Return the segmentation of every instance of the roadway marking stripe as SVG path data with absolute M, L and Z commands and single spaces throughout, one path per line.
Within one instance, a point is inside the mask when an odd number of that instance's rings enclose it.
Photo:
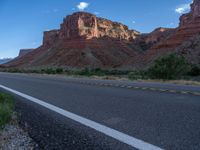
M 169 90 L 165 89 L 157 89 L 162 92 L 167 92 Z
M 188 94 L 199 96 L 200 96 L 200 92 L 184 91 L 179 91 L 167 89 L 152 88 L 150 87 L 137 87 L 126 85 L 120 85 L 116 84 L 112 85 L 114 84 L 104 83 L 92 83 L 88 82 L 80 81 L 80 83 L 90 85 L 97 85 L 107 87 L 117 87 L 131 89 L 147 90 L 154 91 L 165 92 L 172 93 L 185 94 L 183 95 Z
M 130 89 L 134 87 L 132 86 L 127 86 L 126 88 Z
M 193 92 L 192 94 L 199 96 L 200 96 L 200 93 L 198 92 Z
M 189 92 L 187 91 L 181 91 L 181 94 L 189 94 Z
M 176 93 L 176 91 L 174 90 L 169 90 L 170 93 Z
M 38 104 L 42 106 L 60 114 L 81 124 L 96 130 L 97 131 L 102 133 L 119 141 L 126 144 L 138 149 L 143 150 L 163 150 L 162 148 L 158 147 L 146 142 L 139 139 L 135 138 L 131 136 L 116 130 L 100 124 L 91 120 L 87 119 L 83 117 L 70 112 L 43 101 L 33 97 L 20 92 L 2 85 L 0 85 L 0 89 L 1 88 L 15 94 L 24 98 L 28 100 Z
M 150 88 L 150 90 L 154 91 L 158 91 L 157 90 L 156 88 Z

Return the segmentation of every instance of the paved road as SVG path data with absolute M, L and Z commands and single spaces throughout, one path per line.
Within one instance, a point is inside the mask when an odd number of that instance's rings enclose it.
M 35 75 L 31 75 L 0 73 L 0 85 L 2 85 L 46 102 L 60 108 L 78 115 L 125 134 L 153 145 L 159 148 L 172 150 L 175 149 L 186 150 L 190 149 L 195 150 L 200 150 L 200 87 L 196 86 L 184 86 L 169 84 L 147 83 L 142 83 L 136 82 L 132 83 L 125 81 L 112 81 L 94 80 L 65 77 L 58 77 Z M 93 146 L 99 147 L 99 149 L 120 149 L 130 149 L 134 148 L 89 128 L 85 129 L 84 125 L 74 123 L 80 128 L 72 127 L 73 131 L 80 130 L 85 131 L 84 134 L 89 133 L 93 138 L 93 133 L 96 134 L 96 139 Z M 39 112 L 46 109 L 31 102 L 24 107 L 30 110 Z M 74 124 L 69 119 L 65 121 L 65 125 Z M 44 114 L 48 114 L 46 110 L 42 115 L 44 119 L 50 117 Z M 32 105 L 36 105 L 33 110 Z M 57 135 L 63 135 L 61 133 Z

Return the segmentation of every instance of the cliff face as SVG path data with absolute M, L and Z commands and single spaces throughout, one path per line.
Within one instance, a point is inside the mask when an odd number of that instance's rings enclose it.
M 200 66 L 200 34 L 197 35 L 191 38 L 183 43 L 178 47 L 176 49 L 176 53 L 186 58 L 189 63 L 192 64 L 199 66 Z
M 35 49 L 21 49 L 19 53 L 18 57 L 21 57 L 25 55 L 34 50 Z
M 64 19 L 64 21 L 61 25 L 61 27 L 59 37 L 61 39 L 69 39 L 84 38 L 89 39 L 93 38 L 98 37 L 97 21 L 97 17 L 94 15 L 87 13 L 75 13 L 75 14 L 68 16 Z
M 4 59 L 0 59 L 0 69 L 2 67 L 1 64 L 4 64 L 12 60 L 12 58 L 2 58 Z
M 86 39 L 99 38 L 106 37 L 113 38 L 121 40 L 130 40 L 128 41 L 135 39 L 140 33 L 134 30 L 129 30 L 128 27 L 120 23 L 112 22 L 112 21 L 101 18 L 99 18 L 92 14 L 83 12 L 79 12 L 68 16 L 65 18 L 59 30 L 55 30 L 49 31 L 44 32 L 43 45 L 44 46 L 51 46 L 58 41 L 66 40 L 79 39 Z
M 164 40 L 161 44 L 157 45 L 156 49 L 169 48 L 175 48 L 180 45 L 186 40 L 188 40 L 188 38 L 190 38 L 194 36 L 199 32 L 200 32 L 200 1 L 198 0 L 194 0 L 193 3 L 192 5 L 191 3 L 191 9 L 190 13 L 185 14 L 180 17 L 180 24 L 178 28 L 176 30 L 171 37 L 169 37 L 165 42 Z
M 59 39 L 58 40 L 59 34 L 59 30 L 53 30 L 49 31 L 45 31 L 44 33 L 43 40 L 43 46 L 48 47 L 50 47 L 54 45 L 54 43 L 56 43 Z
M 134 46 L 137 46 L 140 50 L 145 51 L 149 50 L 151 48 L 159 43 L 163 41 L 168 37 L 173 34 L 174 30 L 175 29 L 167 28 L 161 28 L 161 27 L 156 29 L 150 33 L 146 34 L 142 34 L 135 39 L 133 43 Z
M 139 32 L 133 30 L 129 30 L 128 27 L 120 23 L 112 22 L 112 21 L 101 18 L 96 17 L 96 16 L 89 13 L 86 13 L 81 12 L 77 13 L 72 14 L 74 15 L 67 16 L 64 20 L 63 24 L 61 24 L 61 27 L 59 37 L 61 39 L 71 39 L 84 38 L 86 39 L 99 38 L 107 36 L 107 37 L 119 39 L 124 40 L 131 40 L 137 38 L 135 37 L 139 35 Z
M 124 62 L 130 59 L 135 55 L 137 55 L 137 52 L 130 45 L 134 39 L 140 35 L 140 33 L 134 30 L 129 30 L 128 27 L 120 23 L 115 22 L 105 19 L 96 17 L 96 16 L 89 13 L 82 12 L 78 12 L 73 14 L 66 17 L 61 25 L 59 30 L 55 30 L 49 31 L 44 32 L 43 42 L 42 46 L 36 49 L 23 57 L 17 58 L 7 65 L 11 66 L 24 67 L 35 66 L 33 67 L 42 66 L 60 66 L 80 68 L 81 67 L 95 67 L 113 68 L 121 66 Z
M 198 0 L 194 0 L 192 4 L 191 5 L 191 12 L 183 15 L 180 17 L 180 26 L 184 26 L 192 23 L 194 22 L 195 24 L 197 20 L 198 22 L 200 18 L 200 1 Z
M 185 14 L 180 17 L 180 23 L 178 28 L 171 30 L 172 32 L 165 38 L 164 38 L 159 42 L 158 42 L 149 48 L 144 55 L 136 57 L 134 61 L 130 61 L 132 65 L 139 65 L 143 64 L 143 66 L 146 66 L 152 63 L 153 61 L 154 60 L 162 55 L 164 55 L 170 53 L 179 51 L 179 54 L 183 53 L 180 51 L 182 51 L 180 47 L 192 39 L 194 43 L 195 42 L 193 37 L 200 33 L 200 0 L 194 0 L 192 5 L 191 3 L 191 10 L 189 13 Z M 200 59 L 200 55 L 191 55 L 188 53 L 183 52 L 185 57 L 187 57 L 189 62 L 193 63 L 192 59 L 196 60 Z M 190 49 L 190 52 L 192 52 L 190 48 L 188 46 L 187 49 Z M 151 37 L 149 34 L 147 37 Z M 192 51 L 195 53 L 197 52 Z

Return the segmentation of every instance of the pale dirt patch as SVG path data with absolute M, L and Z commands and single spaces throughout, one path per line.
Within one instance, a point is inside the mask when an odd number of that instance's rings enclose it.
M 13 115 L 12 120 L 9 124 L 7 124 L 3 130 L 0 130 L 0 150 L 33 150 L 36 146 L 37 148 L 37 144 L 29 137 L 28 133 L 21 129 L 18 124 L 16 115 Z

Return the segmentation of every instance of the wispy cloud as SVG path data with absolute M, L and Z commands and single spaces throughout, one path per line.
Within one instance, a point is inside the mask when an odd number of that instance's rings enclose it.
M 59 10 L 55 8 L 54 10 L 53 8 L 53 12 L 56 13 L 59 11 Z
M 182 4 L 176 7 L 175 12 L 180 14 L 187 13 L 190 9 L 190 3 L 186 4 Z
M 173 22 L 170 23 L 166 25 L 166 26 L 170 28 L 173 27 L 175 27 L 177 25 Z
M 101 12 L 96 12 L 98 11 L 94 12 L 95 15 L 99 15 L 100 13 Z
M 85 2 L 80 2 L 77 6 L 77 7 L 80 11 L 84 11 L 89 5 L 89 3 Z
M 42 13 L 47 14 L 60 12 L 58 11 L 60 10 L 55 8 L 51 10 L 43 10 Z
M 38 43 L 34 41 L 30 44 L 34 46 Z

